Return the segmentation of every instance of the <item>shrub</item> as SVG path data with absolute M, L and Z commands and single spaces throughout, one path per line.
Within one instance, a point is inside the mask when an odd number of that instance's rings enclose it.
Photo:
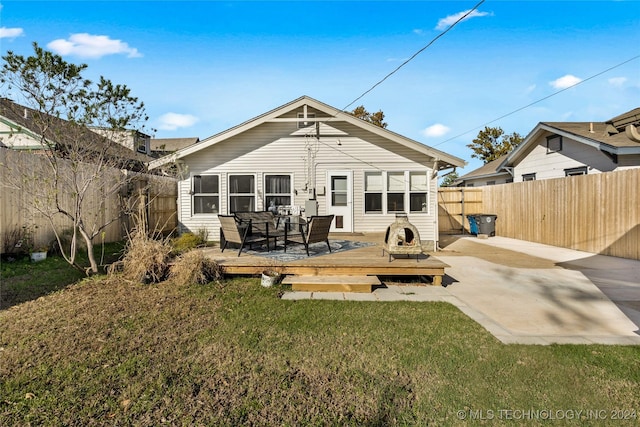
M 205 243 L 206 242 L 200 234 L 196 234 L 188 232 L 183 234 L 176 238 L 172 239 L 171 243 L 173 247 L 175 253 L 179 254 L 195 248 Z
M 219 281 L 222 277 L 222 272 L 220 266 L 214 261 L 208 258 L 200 251 L 188 251 L 178 258 L 171 268 L 170 275 L 174 282 L 180 285 L 199 284 L 205 284 L 214 281 Z
M 126 279 L 142 283 L 158 283 L 166 279 L 168 271 L 168 265 L 172 247 L 164 240 L 155 240 L 142 233 L 135 233 L 130 239 L 127 245 L 123 263 L 122 273 Z
M 2 235 L 2 246 L 0 250 L 2 254 L 14 254 L 24 252 L 25 248 L 21 246 L 26 246 L 25 241 L 26 241 L 25 230 L 23 226 L 22 228 L 16 227 L 6 229 Z
M 71 245 L 73 234 L 73 229 L 68 228 L 63 230 L 62 230 L 59 236 L 60 242 L 54 238 L 50 243 L 51 252 L 56 255 L 60 255 L 64 252 L 62 250 L 63 248 L 66 253 L 70 253 Z M 78 250 L 86 250 L 86 243 L 83 238 L 79 236 L 76 240 L 76 246 Z M 61 248 L 60 244 L 62 245 L 62 249 Z

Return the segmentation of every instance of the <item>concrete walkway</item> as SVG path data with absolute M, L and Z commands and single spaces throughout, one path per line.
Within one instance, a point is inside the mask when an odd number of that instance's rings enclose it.
M 484 327 L 503 343 L 534 344 L 546 345 L 554 343 L 640 345 L 640 261 L 635 261 L 598 255 L 500 237 L 485 239 L 468 236 L 452 238 L 436 256 L 449 265 L 444 287 L 417 285 L 396 285 L 390 284 L 369 294 L 318 292 L 286 292 L 282 299 L 328 299 L 370 301 L 442 301 L 451 303 Z

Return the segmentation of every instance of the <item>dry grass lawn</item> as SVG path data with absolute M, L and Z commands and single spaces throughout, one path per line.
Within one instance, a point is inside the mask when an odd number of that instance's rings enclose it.
M 378 303 L 326 301 L 286 301 L 279 299 L 280 287 L 262 288 L 257 278 L 240 278 L 216 284 L 179 286 L 169 281 L 153 285 L 136 285 L 119 278 L 91 278 L 46 296 L 0 311 L 0 425 L 112 425 L 116 426 L 201 425 L 421 425 L 514 424 L 514 420 L 498 418 L 498 410 L 606 410 L 609 418 L 595 424 L 630 425 L 638 420 L 614 421 L 609 413 L 615 409 L 640 411 L 640 347 L 603 346 L 504 346 L 451 305 L 440 303 Z M 579 426 L 592 420 L 585 418 L 562 421 Z M 492 419 L 487 421 L 488 411 L 495 411 Z

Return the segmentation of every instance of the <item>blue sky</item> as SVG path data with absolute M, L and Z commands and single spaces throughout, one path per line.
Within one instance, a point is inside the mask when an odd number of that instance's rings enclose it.
M 341 110 L 442 33 L 460 14 L 473 8 L 478 1 L 187 1 L 4 1 L 0 2 L 0 51 L 31 55 L 33 42 L 63 56 L 68 62 L 88 64 L 87 76 L 94 79 L 102 75 L 116 83 L 126 84 L 145 105 L 156 137 L 208 137 L 306 94 Z M 469 165 L 460 172 L 465 173 L 482 165 L 466 146 L 484 125 L 503 127 L 506 133 L 517 132 L 525 136 L 540 121 L 603 121 L 640 105 L 640 1 L 486 1 L 468 18 L 457 25 L 348 109 L 362 104 L 370 111 L 383 110 L 389 129 L 469 161 Z

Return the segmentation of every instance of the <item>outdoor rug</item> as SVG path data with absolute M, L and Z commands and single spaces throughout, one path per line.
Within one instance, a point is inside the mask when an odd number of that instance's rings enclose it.
M 325 242 L 309 244 L 309 256 L 307 256 L 304 245 L 300 244 L 287 245 L 287 251 L 285 254 L 283 246 L 279 245 L 276 249 L 272 249 L 268 253 L 266 249 L 260 250 L 253 250 L 251 249 L 243 250 L 243 253 L 267 258 L 282 262 L 291 262 L 330 254 L 327 247 Z M 330 239 L 331 254 L 336 253 L 345 252 L 351 250 L 375 245 L 375 243 L 340 240 L 336 240 Z

